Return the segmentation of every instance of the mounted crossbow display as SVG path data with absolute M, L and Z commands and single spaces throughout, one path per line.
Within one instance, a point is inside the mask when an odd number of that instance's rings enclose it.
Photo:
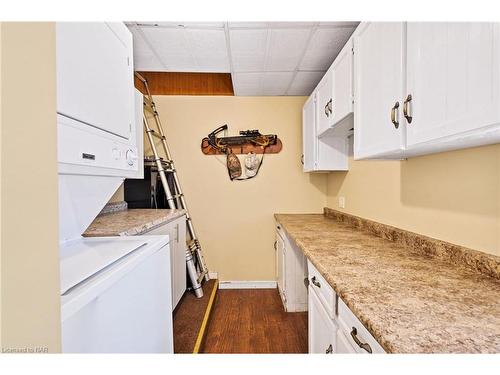
M 261 134 L 259 130 L 250 130 L 240 131 L 238 136 L 226 136 L 220 137 L 219 134 L 228 130 L 227 123 L 214 130 L 203 139 L 201 147 L 204 154 L 225 154 L 228 173 L 231 180 L 246 180 L 255 177 L 259 171 L 263 161 L 264 155 L 269 148 L 273 148 L 273 153 L 281 151 L 281 143 L 277 135 L 271 134 L 266 135 Z M 242 177 L 242 167 L 239 159 L 235 153 L 246 154 L 245 161 L 245 171 L 246 177 Z M 258 154 L 262 154 L 259 160 Z

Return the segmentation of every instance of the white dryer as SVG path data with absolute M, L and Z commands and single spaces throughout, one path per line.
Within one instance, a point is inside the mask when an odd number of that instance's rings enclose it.
M 82 353 L 173 353 L 170 259 L 168 236 L 85 238 L 80 236 L 108 201 L 125 178 L 143 178 L 143 159 L 142 96 L 133 86 L 132 37 L 123 23 L 59 23 L 56 28 L 57 68 L 57 106 L 59 186 L 61 327 L 63 352 Z

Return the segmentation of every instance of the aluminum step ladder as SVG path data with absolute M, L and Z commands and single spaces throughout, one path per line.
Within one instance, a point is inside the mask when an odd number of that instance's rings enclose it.
M 191 217 L 188 210 L 185 198 L 180 185 L 177 173 L 166 139 L 156 107 L 150 92 L 147 80 L 136 72 L 135 76 L 143 83 L 146 94 L 144 96 L 144 110 L 143 121 L 148 140 L 154 155 L 154 161 L 163 186 L 168 204 L 169 208 L 180 208 L 186 210 L 186 220 L 189 237 L 187 242 L 186 259 L 186 266 L 193 290 L 197 298 L 203 297 L 203 290 L 201 286 L 202 280 L 209 281 L 209 276 L 208 269 L 204 260 L 201 247 L 195 232 Z M 163 147 L 165 159 L 160 157 L 154 141 L 155 137 L 160 140 Z M 174 194 L 172 194 L 167 178 L 167 174 L 171 174 L 173 181 Z M 153 116 L 155 129 L 150 125 L 146 111 Z

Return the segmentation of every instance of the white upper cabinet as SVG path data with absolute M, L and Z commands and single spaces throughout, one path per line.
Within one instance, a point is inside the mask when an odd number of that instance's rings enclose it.
M 352 38 L 346 44 L 338 55 L 325 75 L 316 88 L 317 96 L 318 136 L 322 137 L 327 135 L 344 136 L 348 135 L 353 126 L 351 116 L 353 112 L 353 53 Z M 348 116 L 351 120 L 350 122 L 342 123 Z
M 402 111 L 402 99 L 404 91 L 404 24 L 400 23 L 378 22 L 374 23 L 362 23 L 354 33 L 354 78 L 355 82 L 354 93 L 355 97 L 354 112 L 354 159 L 373 157 L 383 157 L 387 155 L 401 154 L 405 146 L 405 126 L 401 125 Z
M 133 71 L 132 36 L 124 24 L 120 23 L 88 22 L 83 23 L 63 22 L 57 24 L 56 34 L 57 62 L 57 112 L 62 115 L 87 124 L 126 139 L 131 137 L 135 122 Z
M 333 90 L 332 79 L 333 77 L 332 70 L 331 67 L 323 77 L 315 90 L 316 94 L 317 108 L 317 132 L 321 133 L 327 129 L 331 126 L 332 110 L 332 102 Z
M 405 98 L 408 102 L 406 110 L 408 118 L 407 125 L 407 147 L 410 152 L 433 141 L 483 128 L 500 123 L 499 78 L 499 24 L 493 23 L 407 23 L 407 90 Z M 454 142 L 442 146 L 454 148 Z
M 346 44 L 337 57 L 332 65 L 333 100 L 331 104 L 331 127 L 336 128 L 340 125 L 339 123 L 344 120 L 353 113 L 353 44 L 351 38 Z M 346 134 L 353 127 L 352 121 L 348 124 L 346 124 L 347 128 L 343 127 L 342 130 L 332 132 L 335 134 Z
M 354 157 L 358 159 L 367 158 L 401 158 L 500 142 L 500 25 L 496 23 L 425 23 L 362 23 L 356 31 L 354 39 L 355 115 Z
M 316 141 L 315 119 L 316 115 L 315 96 L 313 93 L 307 100 L 303 107 L 303 116 L 302 120 L 303 130 L 303 160 L 302 158 L 304 172 L 309 172 L 314 170 L 315 157 L 316 153 Z

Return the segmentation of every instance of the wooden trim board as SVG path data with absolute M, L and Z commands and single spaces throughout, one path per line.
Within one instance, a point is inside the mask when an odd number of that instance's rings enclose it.
M 231 73 L 196 73 L 174 72 L 137 72 L 141 75 L 148 81 L 148 85 L 152 95 L 209 95 L 230 96 L 234 95 Z M 144 84 L 136 77 L 134 77 L 135 83 L 135 87 L 144 94 Z
M 207 307 L 205 313 L 197 338 L 193 351 L 193 354 L 198 354 L 204 339 L 207 327 L 208 322 L 212 309 L 217 292 L 218 288 L 218 281 L 216 281 L 213 287 Z

